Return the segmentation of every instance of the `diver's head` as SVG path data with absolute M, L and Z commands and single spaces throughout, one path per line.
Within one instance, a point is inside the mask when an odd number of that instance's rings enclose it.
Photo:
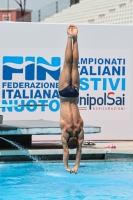
M 68 141 L 68 148 L 70 149 L 74 149 L 78 147 L 78 141 L 77 137 L 70 137 Z

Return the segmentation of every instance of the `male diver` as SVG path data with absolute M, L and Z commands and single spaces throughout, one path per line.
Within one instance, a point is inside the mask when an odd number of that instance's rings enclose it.
M 62 131 L 61 142 L 62 140 L 63 150 L 63 161 L 65 169 L 70 172 L 77 172 L 80 163 L 82 148 L 82 144 L 84 139 L 83 122 L 82 118 L 81 118 L 77 104 L 77 100 L 79 95 L 79 80 L 78 61 L 79 57 L 78 48 L 77 36 L 78 32 L 78 28 L 74 25 L 70 25 L 67 29 L 68 38 L 66 48 L 65 55 L 65 59 L 63 69 L 60 75 L 59 82 L 59 87 L 60 103 L 61 107 L 60 112 L 60 126 Z M 68 164 L 69 154 L 69 148 L 72 149 L 77 148 L 75 164 L 73 168 L 69 168 Z

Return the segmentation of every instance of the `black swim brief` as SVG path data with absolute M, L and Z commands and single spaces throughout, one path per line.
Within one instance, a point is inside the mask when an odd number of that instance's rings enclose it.
M 68 98 L 66 97 L 71 97 L 75 98 L 79 96 L 79 89 L 77 87 L 72 85 L 68 85 L 67 87 L 60 91 L 59 90 L 59 94 L 61 97 L 65 97 Z

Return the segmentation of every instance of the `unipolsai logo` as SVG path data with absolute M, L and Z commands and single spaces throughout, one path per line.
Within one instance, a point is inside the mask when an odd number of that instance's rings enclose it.
M 60 74 L 61 58 L 59 57 L 51 57 L 51 63 L 46 60 L 45 58 L 41 57 L 35 57 L 25 56 L 27 57 L 19 56 L 3 56 L 3 77 L 2 75 L 3 80 L 13 80 L 13 76 L 17 75 L 18 74 L 22 74 L 27 81 L 34 80 L 38 80 L 43 81 L 47 79 L 47 74 L 49 74 L 53 79 L 57 81 L 59 78 Z

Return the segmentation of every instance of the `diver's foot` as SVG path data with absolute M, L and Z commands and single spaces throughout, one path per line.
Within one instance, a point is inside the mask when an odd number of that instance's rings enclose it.
M 67 31 L 68 37 L 73 38 L 77 39 L 75 38 L 77 38 L 78 28 L 76 26 L 72 25 L 70 25 L 67 29 Z
M 78 29 L 74 24 L 73 27 L 73 37 L 76 37 L 77 39 Z
M 68 37 L 73 38 L 73 29 L 71 25 L 67 28 L 67 31 Z

